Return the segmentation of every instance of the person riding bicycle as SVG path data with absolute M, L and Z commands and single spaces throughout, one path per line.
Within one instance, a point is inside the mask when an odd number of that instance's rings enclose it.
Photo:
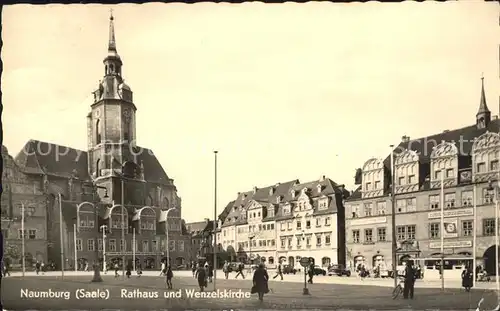
M 404 288 L 403 295 L 404 299 L 409 299 L 407 298 L 413 299 L 414 295 L 414 286 L 416 277 L 416 273 L 414 268 L 413 267 L 413 262 L 411 261 L 407 261 L 406 264 L 404 278 Z

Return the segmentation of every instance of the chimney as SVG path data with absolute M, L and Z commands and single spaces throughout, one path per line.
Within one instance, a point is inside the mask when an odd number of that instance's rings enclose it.
M 274 193 L 274 189 L 275 191 L 274 187 L 271 187 L 269 191 L 269 196 L 272 196 Z
M 325 180 L 326 178 L 326 176 L 324 175 L 322 175 L 319 180 L 321 182 Z
M 241 192 L 237 192 L 237 193 L 238 198 L 241 194 Z
M 445 133 L 449 132 L 449 130 L 444 130 L 443 133 Z
M 210 220 L 209 218 L 205 218 L 206 225 L 207 224 L 208 224 Z
M 259 189 L 255 186 L 254 185 L 253 191 L 254 195 L 257 191 Z
M 406 135 L 403 135 L 401 139 L 403 143 L 406 143 L 410 141 L 410 137 Z

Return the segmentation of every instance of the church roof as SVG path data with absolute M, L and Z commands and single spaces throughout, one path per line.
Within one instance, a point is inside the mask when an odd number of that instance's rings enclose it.
M 88 157 L 87 152 L 69 147 L 36 140 L 29 140 L 15 158 L 16 162 L 26 174 L 45 174 L 65 178 L 76 178 L 84 180 L 91 180 L 88 171 Z M 156 157 L 150 149 L 140 147 L 136 147 L 135 151 L 139 150 L 142 152 L 136 152 L 138 163 L 142 163 L 144 167 L 144 177 L 147 182 L 163 184 L 170 184 L 170 180 Z

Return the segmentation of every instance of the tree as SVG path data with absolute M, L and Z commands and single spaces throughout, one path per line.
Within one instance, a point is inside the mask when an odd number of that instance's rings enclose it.
M 16 244 L 12 244 L 8 243 L 4 249 L 4 257 L 11 262 L 18 262 L 21 258 L 22 254 L 21 253 L 20 246 Z

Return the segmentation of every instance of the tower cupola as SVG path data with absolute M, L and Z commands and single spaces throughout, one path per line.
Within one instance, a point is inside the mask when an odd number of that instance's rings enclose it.
M 104 60 L 105 70 L 105 76 L 113 75 L 117 76 L 121 76 L 121 72 L 122 62 L 120 57 L 118 54 L 116 46 L 116 42 L 114 26 L 114 17 L 111 11 L 109 26 L 108 54 Z
M 484 84 L 484 77 L 482 77 L 481 80 L 481 89 L 480 102 L 478 111 L 476 115 L 476 122 L 477 128 L 481 129 L 486 128 L 491 121 L 491 112 L 488 108 L 487 106 L 485 93 Z

